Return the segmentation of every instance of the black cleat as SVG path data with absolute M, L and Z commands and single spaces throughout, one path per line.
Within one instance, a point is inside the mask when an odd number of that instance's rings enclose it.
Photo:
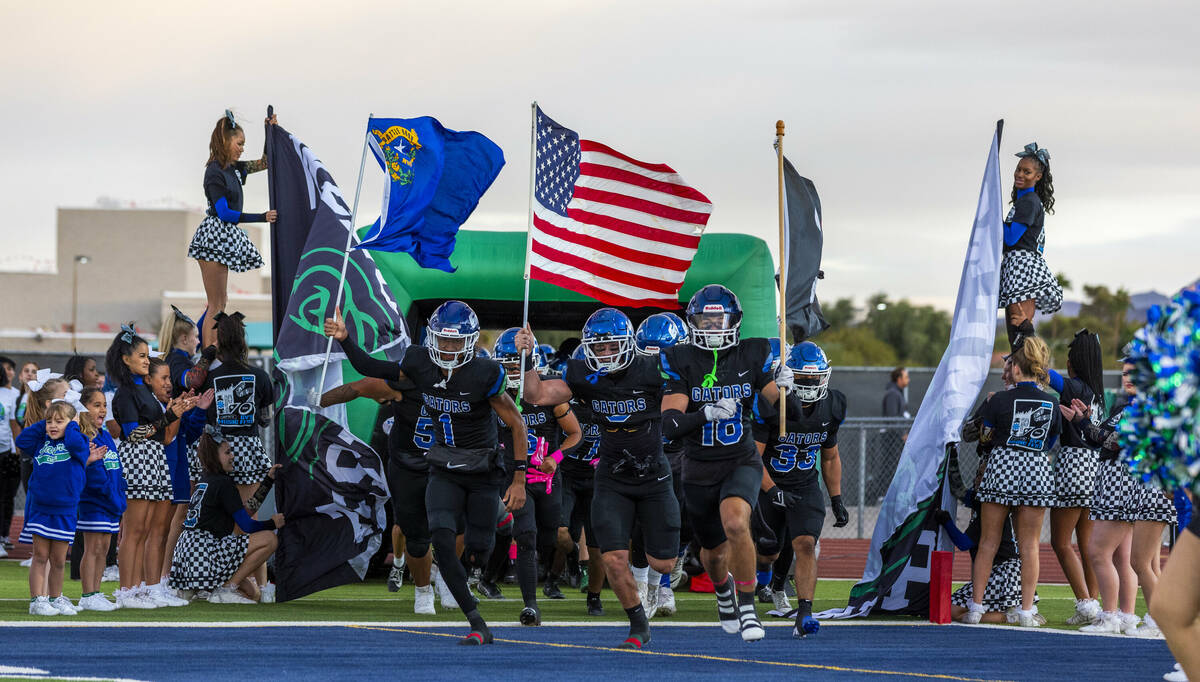
M 524 626 L 540 626 L 541 622 L 540 613 L 536 607 L 528 607 L 523 608 L 519 616 L 520 623 Z
M 475 586 L 476 592 L 486 599 L 491 600 L 499 600 L 504 598 L 502 593 L 497 585 L 484 579 L 480 579 Z
M 756 595 L 759 603 L 768 604 L 773 604 L 773 589 L 767 584 L 759 584 L 756 590 Z
M 626 649 L 640 650 L 651 641 L 651 636 L 649 630 L 639 632 L 631 632 L 629 635 L 617 648 Z
M 599 593 L 593 594 L 588 592 L 587 601 L 587 611 L 589 616 L 604 616 L 604 611 Z
M 560 589 L 557 582 L 557 579 L 552 577 L 546 581 L 543 587 L 543 592 L 544 596 L 550 599 L 558 600 L 565 599 L 565 596 Z
M 458 642 L 459 645 L 464 645 L 469 646 L 491 644 L 493 643 L 493 637 L 490 631 L 485 629 L 483 632 L 474 630 Z

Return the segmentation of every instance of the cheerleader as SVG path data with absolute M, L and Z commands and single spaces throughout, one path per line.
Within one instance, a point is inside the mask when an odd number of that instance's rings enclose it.
M 43 420 L 28 425 L 18 438 L 17 447 L 33 455 L 34 470 L 30 478 L 24 530 L 32 536 L 33 550 L 29 579 L 31 599 L 28 613 L 39 616 L 76 615 L 77 609 L 62 592 L 64 566 L 69 545 L 75 537 L 77 508 L 85 481 L 85 467 L 102 459 L 107 451 L 104 447 L 91 444 L 74 420 L 78 410 L 64 399 L 58 399 L 46 408 Z M 77 402 L 79 394 L 71 394 L 70 399 Z
M 1063 422 L 1060 448 L 1054 461 L 1055 501 L 1050 512 L 1052 546 L 1075 597 L 1075 613 L 1066 622 L 1071 625 L 1087 625 L 1099 615 L 1101 608 L 1096 598 L 1098 587 L 1089 560 L 1091 525 L 1088 509 L 1091 505 L 1099 462 L 1098 452 L 1085 441 L 1079 428 L 1069 418 Z M 1052 370 L 1048 372 L 1050 387 L 1058 393 L 1060 406 L 1070 406 L 1076 399 L 1089 406 L 1092 422 L 1097 424 L 1103 420 L 1104 400 L 1101 351 L 1097 336 L 1084 329 L 1075 335 L 1068 347 L 1067 378 Z M 1072 533 L 1077 538 L 1078 556 L 1072 546 Z
M 208 206 L 205 218 L 197 229 L 189 247 L 188 255 L 198 261 L 207 299 L 207 319 L 215 321 L 215 315 L 224 310 L 227 300 L 228 271 L 243 272 L 263 267 L 263 261 L 259 251 L 239 224 L 250 222 L 276 222 L 276 210 L 257 214 L 243 213 L 243 186 L 248 175 L 268 168 L 266 156 L 254 161 L 239 161 L 245 146 L 245 132 L 228 109 L 213 129 L 209 145 L 210 155 L 206 166 L 203 183 Z M 204 348 L 212 344 L 216 334 L 211 321 L 202 331 Z M 277 122 L 273 115 L 266 122 L 269 126 Z
M 178 447 L 184 442 L 180 432 L 183 422 L 182 418 L 167 425 L 164 434 L 164 455 L 172 478 L 171 497 L 164 501 L 154 501 L 147 537 L 143 574 L 147 592 L 151 599 L 164 606 L 186 606 L 188 601 L 177 598 L 161 579 L 153 579 L 163 575 L 162 567 L 167 561 L 166 557 L 168 537 L 175 507 L 172 503 L 181 494 L 175 482 L 173 461 L 178 459 L 177 455 L 182 453 L 186 460 L 186 452 Z M 171 377 L 169 367 L 165 361 L 157 357 L 150 360 L 149 369 L 145 382 L 165 413 L 172 400 Z M 196 405 L 199 399 L 190 392 L 182 395 L 177 400 L 191 399 L 190 405 Z M 197 411 L 194 407 L 186 408 L 185 414 Z
M 277 513 L 264 522 L 250 519 L 232 476 L 235 455 L 229 442 L 218 429 L 208 426 L 199 441 L 197 451 L 205 473 L 191 499 L 184 529 L 175 550 L 170 577 L 170 587 L 183 591 L 210 591 L 209 603 L 253 603 L 259 599 L 260 593 L 252 576 L 275 550 L 278 541 L 273 531 L 284 526 L 284 516 Z M 274 481 L 277 466 L 270 469 L 251 499 L 260 504 L 265 499 Z M 244 534 L 233 533 L 235 523 Z
M 128 506 L 124 515 L 118 553 L 120 580 L 120 588 L 115 595 L 121 608 L 157 608 L 161 602 L 144 587 L 145 577 L 157 577 L 162 562 L 147 564 L 147 541 L 155 515 L 171 499 L 172 487 L 164 447 L 168 440 L 168 430 L 182 413 L 194 406 L 196 398 L 189 396 L 171 400 L 165 411 L 147 383 L 150 372 L 149 346 L 130 325 L 122 325 L 122 329 L 109 347 L 106 357 L 106 369 L 118 388 L 112 402 L 113 415 L 121 430 L 120 457 L 127 485 Z
M 103 448 L 105 453 L 103 458 L 88 465 L 85 470 L 85 484 L 79 500 L 77 529 L 83 533 L 83 554 L 80 564 L 82 596 L 78 604 L 78 610 L 112 611 L 120 607 L 106 599 L 100 588 L 112 537 L 119 533 L 120 519 L 126 507 L 125 481 L 116 444 L 104 427 L 107 414 L 107 402 L 102 390 L 91 386 L 82 391 L 80 400 L 85 410 L 79 417 L 80 431 L 91 440 L 92 447 Z
M 991 452 L 977 496 L 980 503 L 980 542 L 972 569 L 972 583 L 976 588 L 962 621 L 977 624 L 987 610 L 984 606 L 988 582 L 1003 533 L 1003 525 L 1011 509 L 1015 509 L 1015 529 L 1021 564 L 1021 606 L 1017 611 L 1018 623 L 1025 628 L 1039 626 L 1034 598 L 1039 575 L 1039 539 L 1046 508 L 1054 502 L 1054 479 L 1048 454 L 1058 437 L 1061 425 L 1056 398 L 1040 389 L 1048 380 L 1049 351 L 1044 341 L 1036 337 L 1022 338 L 1012 356 L 1012 377 L 1016 384 L 1014 388 L 990 396 L 979 410 L 982 421 L 980 440 Z
M 1035 143 L 1027 144 L 1023 151 L 1016 154 L 1020 159 L 1015 170 L 1011 201 L 1013 205 L 1005 221 L 999 304 L 1006 312 L 1006 322 L 1010 344 L 1013 348 L 1018 334 L 1032 335 L 1032 320 L 1037 311 L 1049 314 L 1058 310 L 1062 300 L 1062 289 L 1044 261 L 1043 255 L 1045 238 L 1043 227 L 1045 214 L 1054 212 L 1053 181 L 1049 166 L 1050 154 Z
M 48 369 L 36 369 L 33 376 L 23 382 L 23 402 L 18 407 L 22 428 L 34 423 L 44 420 L 44 413 L 53 400 L 62 398 L 68 392 L 68 385 L 61 375 Z M 21 474 L 22 484 L 28 494 L 29 479 L 33 468 L 32 453 L 21 452 Z M 19 435 L 19 428 L 13 435 Z

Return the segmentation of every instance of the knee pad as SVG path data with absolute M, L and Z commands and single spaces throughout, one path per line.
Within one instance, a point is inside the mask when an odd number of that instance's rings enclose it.
M 425 557 L 430 548 L 430 541 L 420 542 L 414 542 L 410 540 L 406 542 L 405 551 L 412 559 L 419 559 Z
M 519 551 L 523 552 L 530 551 L 534 551 L 536 548 L 536 534 L 531 532 L 524 532 L 516 534 L 515 539 Z

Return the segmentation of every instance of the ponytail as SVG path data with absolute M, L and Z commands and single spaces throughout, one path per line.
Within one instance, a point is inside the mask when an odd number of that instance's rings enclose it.
M 1034 381 L 1041 386 L 1045 386 L 1049 382 L 1048 370 L 1051 359 L 1050 352 L 1046 344 L 1041 338 L 1035 336 L 1031 337 L 1025 337 L 1024 342 L 1012 355 L 1013 364 L 1018 366 L 1025 377 Z

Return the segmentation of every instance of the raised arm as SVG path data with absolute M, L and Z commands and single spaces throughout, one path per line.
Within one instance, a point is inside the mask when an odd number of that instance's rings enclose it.
M 326 318 L 324 328 L 325 335 L 333 338 L 338 341 L 354 369 L 362 375 L 386 380 L 399 381 L 407 378 L 400 370 L 398 363 L 376 359 L 372 357 L 350 340 L 340 309 L 335 309 L 335 316 L 331 318 Z
M 569 402 L 573 396 L 568 384 L 560 379 L 542 379 L 541 375 L 537 373 L 535 364 L 529 361 L 536 346 L 535 337 L 528 325 L 517 332 L 514 342 L 516 349 L 528 352 L 527 361 L 524 370 L 524 387 L 522 397 L 526 402 L 537 405 L 556 405 Z

